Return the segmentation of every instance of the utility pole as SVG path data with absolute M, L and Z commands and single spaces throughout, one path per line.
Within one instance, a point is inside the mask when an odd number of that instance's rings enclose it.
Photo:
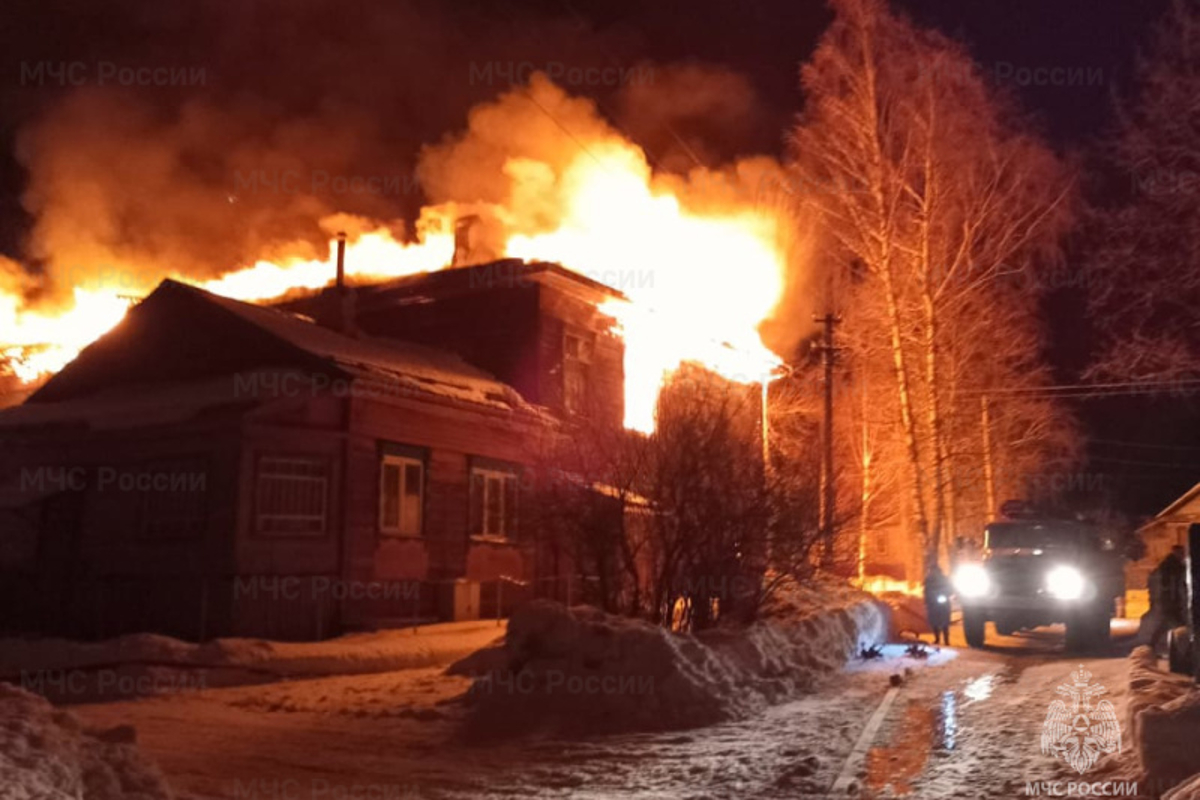
M 836 501 L 836 490 L 833 459 L 833 370 L 835 351 L 833 334 L 835 325 L 841 322 L 840 317 L 828 313 L 813 319 L 824 327 L 820 349 L 823 364 L 824 416 L 822 432 L 822 451 L 820 517 L 820 530 L 823 546 L 823 560 L 828 565 L 833 559 L 833 532 Z
M 993 460 L 990 425 L 990 399 L 985 393 L 981 398 L 981 419 L 982 439 L 984 463 L 983 462 L 986 494 L 987 512 L 989 519 L 997 512 L 995 492 Z

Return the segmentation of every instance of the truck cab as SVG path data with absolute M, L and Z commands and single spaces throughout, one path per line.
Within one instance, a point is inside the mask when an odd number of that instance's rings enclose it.
M 954 584 L 963 612 L 964 635 L 970 647 L 983 647 L 986 637 L 986 623 L 992 621 L 998 635 L 1049 624 L 1065 623 L 1068 650 L 1080 650 L 1107 645 L 1115 600 L 1124 593 L 1123 563 L 1114 541 L 1097 526 L 1072 520 L 1016 519 L 994 522 L 986 526 L 983 552 L 979 561 L 961 564 L 954 573 Z

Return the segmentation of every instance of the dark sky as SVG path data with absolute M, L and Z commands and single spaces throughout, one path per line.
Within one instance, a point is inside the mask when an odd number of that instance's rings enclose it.
M 570 66 L 706 63 L 743 75 L 753 111 L 731 118 L 678 120 L 678 133 L 715 159 L 751 152 L 780 153 L 784 130 L 802 103 L 797 72 L 830 17 L 818 0 L 489 0 L 360 2 L 329 0 L 9 0 L 0 11 L 0 250 L 17 257 L 30 223 L 20 204 L 27 177 L 14 152 L 18 132 L 62 101 L 74 88 L 23 81 L 29 64 L 80 62 L 93 84 L 100 64 L 199 67 L 206 71 L 204 86 L 137 90 L 150 113 L 170 116 L 194 96 L 262 127 L 261 140 L 280 141 L 281 120 L 298 117 L 347 122 L 358 139 L 372 141 L 348 157 L 411 163 L 420 145 L 462 127 L 467 109 L 505 87 L 473 79 L 473 70 L 490 63 Z M 1014 90 L 1053 144 L 1064 151 L 1084 147 L 1110 124 L 1112 95 L 1128 91 L 1135 54 L 1168 0 L 897 0 L 896 5 L 921 22 L 965 42 L 987 73 Z M 1192 453 L 1200 453 L 1195 413 L 1165 425 L 1185 401 L 1119 407 L 1091 405 L 1080 410 L 1096 439 L 1153 442 L 1153 448 L 1095 444 L 1093 467 L 1111 471 L 1118 484 L 1135 490 L 1130 506 L 1149 511 L 1191 484 L 1198 474 Z M 1079 293 L 1067 292 L 1047 305 L 1054 357 L 1066 378 L 1084 355 L 1089 335 Z M 594 96 L 604 111 L 656 158 L 668 159 L 673 143 L 640 125 L 614 87 L 579 85 L 569 90 Z M 410 204 L 396 212 L 411 214 L 420 198 L 405 198 Z

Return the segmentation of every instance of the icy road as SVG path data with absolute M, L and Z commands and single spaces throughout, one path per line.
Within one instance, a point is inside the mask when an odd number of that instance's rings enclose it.
M 678 733 L 608 737 L 587 741 L 531 740 L 470 748 L 452 739 L 454 713 L 446 698 L 464 687 L 451 685 L 434 670 L 311 680 L 75 707 L 89 724 L 135 724 L 142 749 L 158 762 L 181 797 L 251 800 L 351 800 L 500 797 L 643 798 L 822 798 L 826 797 L 1005 798 L 1028 795 L 1030 787 L 1079 777 L 1041 750 L 1042 726 L 1057 689 L 1081 663 L 1105 687 L 1123 725 L 1129 639 L 1118 637 L 1107 657 L 1070 658 L 1062 652 L 1061 632 L 1041 630 L 989 642 L 988 650 L 946 649 L 927 661 L 902 657 L 895 647 L 884 661 L 856 663 L 824 681 L 817 693 L 742 721 Z M 1112 770 L 1120 758 L 1111 755 L 1092 775 Z M 897 689 L 889 687 L 892 673 L 905 676 Z

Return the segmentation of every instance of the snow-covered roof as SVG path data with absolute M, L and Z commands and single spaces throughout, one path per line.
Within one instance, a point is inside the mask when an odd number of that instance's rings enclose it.
M 488 406 L 508 408 L 530 408 L 517 391 L 486 372 L 470 365 L 454 353 L 426 346 L 392 339 L 349 336 L 319 325 L 309 318 L 276 309 L 225 298 L 185 284 L 174 284 L 178 289 L 197 293 L 231 313 L 306 352 L 329 362 L 355 377 L 395 383 L 419 392 Z
M 277 385 L 270 379 L 311 380 L 318 388 L 323 380 L 332 391 L 350 391 L 356 396 L 417 398 L 505 413 L 543 414 L 541 410 L 525 401 L 516 390 L 450 352 L 408 342 L 347 335 L 322 326 L 307 317 L 223 297 L 177 281 L 165 280 L 114 329 L 88 348 L 22 405 L 0 410 L 0 429 L 31 425 L 84 424 L 97 430 L 180 422 L 212 407 L 237 403 L 248 406 L 280 396 L 262 388 Z M 133 341 L 172 340 L 177 329 L 190 331 L 227 330 L 211 347 L 235 356 L 238 342 L 247 342 L 246 352 L 263 353 L 263 341 L 272 343 L 267 355 L 251 355 L 204 371 L 177 370 L 169 376 L 111 371 L 105 359 L 122 352 L 127 360 L 172 358 L 170 349 L 141 356 Z M 264 382 L 247 384 L 247 375 L 257 375 Z M 87 373 L 80 387 L 79 372 Z M 258 391 L 246 392 L 252 384 Z
M 271 374 L 277 382 L 282 373 L 276 370 L 264 370 L 256 375 L 245 375 L 242 383 L 225 376 L 194 381 L 147 385 L 117 386 L 83 397 L 60 401 L 23 404 L 0 411 L 0 430 L 23 427 L 38 427 L 69 424 L 83 425 L 94 430 L 119 430 L 170 424 L 192 419 L 202 412 L 222 407 L 257 405 L 257 400 L 240 387 Z
M 1198 483 L 1170 504 L 1145 524 L 1142 529 L 1166 522 L 1179 521 L 1195 521 L 1200 514 L 1191 515 L 1188 520 L 1173 520 L 1172 518 L 1182 511 L 1192 502 L 1200 498 L 1200 483 Z

